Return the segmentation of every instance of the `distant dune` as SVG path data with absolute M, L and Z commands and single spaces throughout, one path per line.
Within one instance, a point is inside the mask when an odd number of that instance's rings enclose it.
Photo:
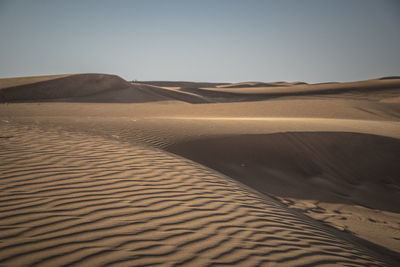
M 357 82 L 308 84 L 300 82 L 275 82 L 271 83 L 257 82 L 247 82 L 230 84 L 218 83 L 207 83 L 160 81 L 138 82 L 130 83 L 115 75 L 97 74 L 76 74 L 74 75 L 64 75 L 29 77 L 0 79 L 0 102 L 54 101 L 59 102 L 101 102 L 107 103 L 114 102 L 137 103 L 157 101 L 181 101 L 189 103 L 209 103 L 247 101 L 257 101 L 270 98 L 293 96 L 322 95 L 334 95 L 348 92 L 355 93 L 367 93 L 371 91 L 395 90 L 400 88 L 400 80 L 394 76 Z
M 27 102 L 31 101 L 74 102 L 101 102 L 105 103 L 112 102 L 139 103 L 143 102 L 179 100 L 191 103 L 203 103 L 208 101 L 200 96 L 180 91 L 174 91 L 155 86 L 138 83 L 131 84 L 119 77 L 114 75 L 98 74 L 77 74 L 73 75 L 60 75 L 20 78 L 0 79 L 0 102 Z
M 129 83 L 118 77 L 113 75 L 95 74 L 75 74 L 77 75 L 55 76 L 40 81 L 36 81 L 33 83 L 24 83 L 19 85 L 2 88 L 0 91 L 0 102 L 13 101 L 36 100 L 54 99 L 65 98 L 81 97 L 111 90 L 122 89 L 129 87 Z M 11 84 L 10 80 L 5 79 L 4 84 Z M 2 85 L 4 82 L 0 81 Z
M 347 93 L 367 94 L 374 91 L 394 91 L 400 88 L 400 78 L 393 76 L 355 82 L 329 82 L 313 84 L 309 84 L 302 82 L 271 82 L 267 83 L 263 82 L 222 83 L 206 83 L 184 82 L 165 82 L 161 81 L 139 82 L 137 83 L 151 85 L 170 90 L 190 93 L 201 97 L 209 102 L 227 102 L 256 101 L 280 97 L 301 96 L 324 95 L 331 95 Z
M 290 84 L 278 84 L 270 83 L 265 86 L 261 83 L 247 85 L 246 84 L 220 87 L 216 88 L 199 88 L 197 93 L 218 96 L 226 95 L 232 97 L 254 96 L 261 97 L 275 97 L 295 95 L 307 95 L 330 94 L 334 94 L 348 92 L 362 92 L 364 93 L 372 91 L 376 91 L 394 89 L 400 89 L 400 80 L 394 77 L 389 79 L 376 79 L 356 82 L 336 83 L 305 84 L 300 83 Z
M 24 77 L 6 78 L 0 78 L 0 89 L 11 87 L 19 86 L 23 85 L 36 83 L 65 77 L 70 76 L 69 74 L 60 74 L 62 75 L 57 75 L 37 76 Z
M 182 89 L 187 88 L 191 88 L 210 87 L 216 87 L 220 85 L 229 85 L 229 83 L 220 83 L 200 82 L 195 82 L 177 81 L 138 81 L 134 83 L 142 83 L 150 85 L 152 85 L 160 87 L 177 87 Z
M 300 82 L 291 82 L 293 83 L 287 82 L 273 82 L 269 83 L 261 82 L 242 82 L 240 83 L 236 83 L 224 85 L 218 85 L 215 87 L 222 88 L 240 88 L 259 87 L 274 87 L 287 86 L 300 85 L 304 85 L 308 83 Z

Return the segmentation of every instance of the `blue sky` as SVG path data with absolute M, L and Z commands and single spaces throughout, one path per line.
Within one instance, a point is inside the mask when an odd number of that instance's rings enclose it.
M 0 0 L 0 77 L 6 77 L 88 72 L 117 74 L 126 79 L 151 80 L 222 81 L 232 82 L 245 81 L 298 81 L 315 82 L 359 80 L 383 76 L 400 75 L 400 1 L 370 0 L 294 0 L 290 1 L 232 0 L 190 0 L 92 1 L 86 0 L 54 1 L 22 1 L 18 0 L 8 1 Z

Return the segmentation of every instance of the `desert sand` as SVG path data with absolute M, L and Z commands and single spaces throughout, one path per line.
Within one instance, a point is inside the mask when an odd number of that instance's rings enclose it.
M 300 82 L 244 82 L 240 84 L 176 82 L 128 82 L 114 75 L 98 74 L 68 75 L 0 79 L 0 216 L 0 266 L 43 265 L 47 266 L 96 265 L 137 266 L 173 266 L 180 265 L 203 266 L 293 266 L 308 265 L 395 266 L 399 264 L 400 250 L 400 78 L 389 77 L 349 83 L 308 84 Z

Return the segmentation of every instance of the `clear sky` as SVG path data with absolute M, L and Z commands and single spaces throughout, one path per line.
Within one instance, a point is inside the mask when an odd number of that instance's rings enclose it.
M 176 0 L 98 1 L 76 0 L 22 1 L 16 0 L 8 1 L 0 0 L 0 77 L 27 76 L 66 73 L 107 73 L 116 74 L 126 79 L 153 80 L 220 81 L 232 82 L 243 81 L 299 81 L 314 82 L 359 80 L 383 76 L 400 75 L 400 1 L 372 0 L 294 0 L 290 1 L 244 0 Z

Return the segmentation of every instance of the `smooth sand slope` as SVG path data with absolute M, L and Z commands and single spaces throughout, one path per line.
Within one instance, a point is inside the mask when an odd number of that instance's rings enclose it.
M 23 78 L 0 79 L 1 88 L 0 93 L 0 102 L 25 101 L 44 100 L 49 99 L 49 100 L 62 98 L 81 97 L 109 90 L 122 89 L 128 87 L 129 84 L 117 76 L 98 74 L 75 74 L 77 75 L 44 76 L 44 78 L 36 80 L 30 76 L 28 80 L 35 80 L 34 83 L 26 83 Z
M 36 76 L 25 77 L 5 78 L 0 78 L 0 89 L 25 85 L 32 85 L 32 84 L 51 80 L 66 77 L 71 75 L 66 74 L 62 74 L 60 75 L 56 75 Z
M 0 263 L 4 265 L 42 264 L 49 265 L 94 264 L 159 265 L 231 265 L 250 266 L 278 264 L 288 266 L 307 264 L 370 265 L 397 266 L 400 256 L 400 185 L 399 181 L 400 131 L 399 81 L 396 77 L 359 82 L 356 89 L 344 90 L 336 83 L 328 84 L 330 93 L 285 93 L 279 97 L 266 94 L 240 97 L 224 92 L 200 94 L 203 84 L 154 82 L 147 84 L 122 82 L 127 88 L 111 87 L 99 93 L 95 87 L 71 87 L 78 76 L 71 76 L 66 87 L 76 90 L 85 89 L 88 95 L 49 99 L 35 103 L 9 103 L 0 105 L 1 135 L 1 170 L 0 179 L 2 188 L 0 230 L 1 237 Z M 237 84 L 212 84 L 214 89 L 247 90 L 248 85 L 259 88 L 260 83 Z M 280 87 L 323 86 L 294 83 L 274 83 Z M 114 76 L 94 76 L 108 85 Z M 390 81 L 390 86 L 379 88 L 381 81 Z M 37 87 L 24 84 L 25 91 Z M 47 85 L 50 92 L 56 89 Z

